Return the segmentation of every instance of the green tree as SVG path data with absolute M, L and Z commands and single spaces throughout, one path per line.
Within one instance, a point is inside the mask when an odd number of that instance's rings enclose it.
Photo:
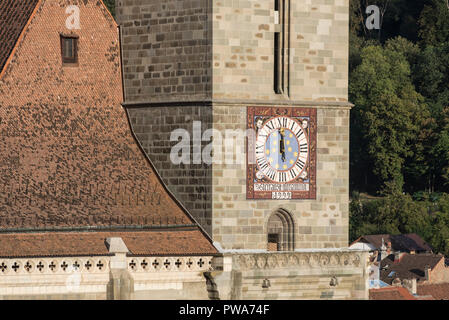
M 436 169 L 439 169 L 444 186 L 449 189 L 449 106 L 443 110 L 442 115 L 442 129 L 439 135 L 439 138 L 436 144 L 434 151 L 434 155 L 437 160 Z
M 115 0 L 103 0 L 104 3 L 111 13 L 114 18 L 115 18 Z
M 422 125 L 423 119 L 427 119 L 427 111 L 423 102 L 423 97 L 415 91 L 411 78 L 410 66 L 405 55 L 396 50 L 394 43 L 391 43 L 384 48 L 379 45 L 370 45 L 362 49 L 361 62 L 350 75 L 350 100 L 356 105 L 352 110 L 351 136 L 356 134 L 357 144 L 353 145 L 352 154 L 353 161 L 351 169 L 369 175 L 370 179 L 364 179 L 377 190 L 383 187 L 387 181 L 393 181 L 401 189 L 404 181 L 403 172 L 405 159 L 413 155 L 413 144 Z
M 419 35 L 421 40 L 424 45 L 435 45 L 443 43 L 449 42 L 449 9 L 447 0 L 429 0 L 422 10 L 419 20 L 419 28 L 420 26 Z

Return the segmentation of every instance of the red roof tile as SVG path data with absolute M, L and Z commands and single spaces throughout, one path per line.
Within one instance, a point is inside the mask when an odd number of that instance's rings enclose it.
M 1 0 L 0 3 L 0 74 L 4 67 L 25 26 L 29 20 L 39 0 Z
M 135 240 L 129 234 L 127 238 L 136 254 L 150 254 L 154 252 L 180 253 L 212 252 L 211 240 L 202 232 L 193 219 L 168 190 L 133 136 L 125 110 L 121 107 L 122 97 L 120 59 L 117 26 L 105 8 L 92 1 L 78 2 L 83 18 L 82 28 L 76 31 L 80 43 L 78 65 L 67 67 L 61 64 L 60 49 L 60 34 L 66 32 L 64 2 L 53 0 L 44 0 L 33 18 L 29 19 L 37 0 L 0 0 L 0 53 L 5 56 L 4 50 L 10 50 L 22 30 L 24 37 L 15 51 L 13 63 L 3 76 L 0 83 L 0 177 L 0 231 L 16 232 L 16 235 L 1 235 L 0 252 L 7 254 L 18 254 L 22 251 L 28 254 L 101 254 L 105 252 L 101 242 L 93 241 L 94 234 L 76 241 L 74 234 L 49 233 L 34 246 L 29 243 L 37 239 L 21 232 L 39 232 L 51 229 L 74 229 L 95 226 L 110 228 L 120 226 L 171 226 L 170 232 L 158 235 L 152 232 L 139 233 Z M 185 226 L 192 226 L 197 231 L 183 232 Z M 65 244 L 68 236 L 76 245 Z M 176 235 L 174 227 L 178 227 L 180 233 Z M 25 29 L 27 18 L 31 22 Z
M 59 29 L 49 23 L 39 28 L 51 14 L 58 13 L 64 31 L 65 11 L 54 5 L 57 1 L 47 0 L 33 21 L 20 48 L 17 52 L 16 65 L 0 87 L 0 197 L 0 229 L 64 227 L 123 225 L 191 225 L 195 223 L 169 193 L 151 164 L 134 139 L 124 110 L 120 105 L 122 99 L 119 60 L 106 59 L 108 52 L 118 51 L 118 33 L 116 27 L 100 26 L 104 41 L 93 40 L 93 27 L 84 22 L 83 28 L 79 30 L 80 44 L 92 50 L 80 50 L 80 60 L 98 62 L 95 67 L 81 65 L 73 71 L 61 68 L 58 55 L 53 61 L 54 52 L 60 52 Z M 105 15 L 95 3 L 81 9 L 86 20 L 97 20 Z M 0 15 L 4 17 L 12 12 L 2 1 Z M 35 46 L 35 41 L 47 41 L 52 47 Z M 38 30 L 47 32 L 36 37 Z M 44 56 L 47 65 L 38 60 Z M 18 0 L 22 5 L 24 9 L 26 1 Z M 24 66 L 29 74 L 22 72 Z M 111 48 L 111 39 L 116 45 Z
M 428 295 L 432 296 L 435 300 L 449 300 L 449 283 L 443 283 L 441 284 L 434 284 L 418 285 L 417 288 L 417 293 L 420 295 Z
M 0 234 L 0 257 L 38 257 L 61 256 L 77 256 L 110 255 L 104 240 L 110 237 L 121 237 L 128 248 L 131 255 L 142 255 L 146 256 L 159 255 L 209 255 L 217 252 L 210 242 L 204 241 L 204 236 L 197 228 L 180 230 L 146 231 L 74 232 L 59 232 L 12 234 Z
M 369 300 L 417 300 L 417 298 L 412 295 L 406 288 L 400 287 L 389 287 L 385 288 L 375 289 L 370 289 L 369 292 Z

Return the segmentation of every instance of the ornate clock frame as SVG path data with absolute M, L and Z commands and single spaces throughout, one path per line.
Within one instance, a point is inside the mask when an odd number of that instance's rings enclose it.
M 254 132 L 254 135 L 248 135 L 246 146 L 247 162 L 246 170 L 247 172 L 246 186 L 247 192 L 247 199 L 271 199 L 276 200 L 299 199 L 316 199 L 316 168 L 317 110 L 313 108 L 287 107 L 262 107 L 252 106 L 247 108 L 247 126 L 248 132 Z M 281 116 L 288 117 L 295 120 L 300 126 L 304 119 L 308 121 L 307 129 L 305 130 L 308 135 L 308 143 L 309 147 L 308 154 L 308 160 L 304 169 L 307 173 L 307 178 L 299 177 L 287 182 L 280 182 L 270 181 L 265 177 L 260 178 L 255 175 L 259 168 L 256 162 L 256 152 L 255 148 L 257 131 L 257 119 L 263 119 L 264 124 L 270 119 Z

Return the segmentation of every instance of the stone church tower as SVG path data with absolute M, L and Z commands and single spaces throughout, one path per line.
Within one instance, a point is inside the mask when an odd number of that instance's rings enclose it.
M 266 249 L 270 240 L 273 248 L 342 248 L 348 245 L 349 145 L 348 62 L 348 0 L 303 0 L 223 1 L 195 0 L 133 1 L 117 0 L 117 19 L 121 27 L 125 101 L 136 135 L 168 186 L 216 242 L 226 249 Z M 260 198 L 247 195 L 250 182 L 246 147 L 243 139 L 235 138 L 236 149 L 230 150 L 214 136 L 214 158 L 211 164 L 204 163 L 204 149 L 210 142 L 210 137 L 203 138 L 207 129 L 213 129 L 224 138 L 226 130 L 244 131 L 252 126 L 247 124 L 251 111 L 255 118 L 266 112 L 265 121 L 285 113 L 312 117 L 308 134 L 310 176 L 310 194 L 291 197 L 289 193 Z M 170 151 L 179 142 L 170 140 L 173 130 L 186 129 L 192 139 L 190 163 L 174 164 L 170 159 Z M 195 141 L 194 127 L 198 128 L 200 121 L 201 127 L 197 141 L 203 139 L 201 148 Z M 229 157 L 234 157 L 234 163 L 229 163 Z
M 120 27 L 124 92 L 124 107 L 127 111 L 135 134 L 167 186 L 210 236 L 224 256 L 216 259 L 216 274 L 210 273 L 209 283 L 217 286 L 220 297 L 229 299 L 290 298 L 367 298 L 367 285 L 364 264 L 365 254 L 348 251 L 349 157 L 349 116 L 351 105 L 348 101 L 348 48 L 349 0 L 116 0 L 117 21 Z

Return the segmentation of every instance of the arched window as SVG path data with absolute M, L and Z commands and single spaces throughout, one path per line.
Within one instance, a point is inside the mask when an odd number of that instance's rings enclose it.
M 272 214 L 268 220 L 267 229 L 267 239 L 268 245 L 267 249 L 270 251 L 289 251 L 294 250 L 294 222 L 292 216 L 285 209 L 279 209 Z

